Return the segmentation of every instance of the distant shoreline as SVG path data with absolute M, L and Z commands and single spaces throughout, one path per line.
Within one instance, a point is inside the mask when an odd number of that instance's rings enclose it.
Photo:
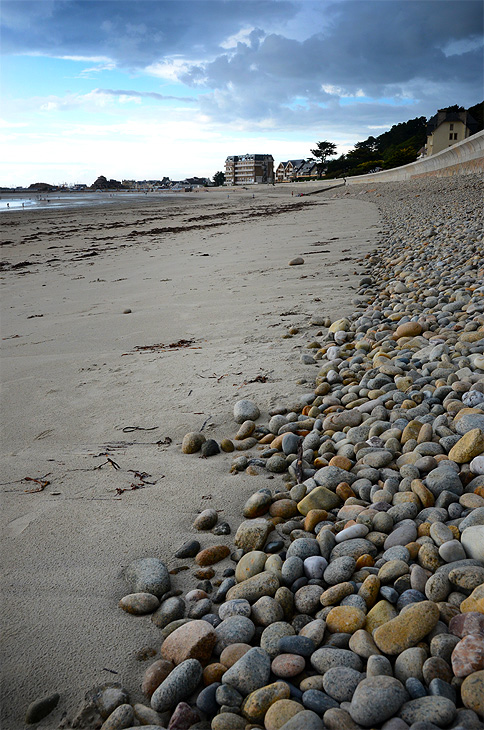
M 139 192 L 124 191 L 94 192 L 75 191 L 63 192 L 18 192 L 0 192 L 0 213 L 27 210 L 61 209 L 105 205 L 122 202 L 131 202 L 136 200 L 172 197 L 177 195 L 182 191 L 165 190 L 167 191 Z

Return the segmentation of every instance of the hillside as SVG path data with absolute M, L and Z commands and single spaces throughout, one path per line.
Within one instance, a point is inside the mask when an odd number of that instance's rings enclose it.
M 406 164 L 415 161 L 427 138 L 427 118 L 422 116 L 392 126 L 390 130 L 376 137 L 371 136 L 361 142 L 357 142 L 352 150 L 336 159 L 328 161 L 325 177 L 331 178 L 364 174 L 376 168 L 388 169 Z M 466 109 L 478 124 L 478 131 L 484 130 L 484 101 Z M 464 111 L 463 107 L 455 106 L 445 108 L 447 110 Z

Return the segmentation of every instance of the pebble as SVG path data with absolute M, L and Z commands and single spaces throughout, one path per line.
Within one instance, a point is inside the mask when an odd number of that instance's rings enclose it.
M 455 647 L 452 653 L 451 660 L 453 673 L 457 677 L 465 677 L 473 673 L 484 669 L 484 636 L 481 634 L 468 634 L 463 637 Z
M 288 684 L 284 682 L 274 682 L 250 693 L 245 699 L 241 708 L 242 715 L 252 723 L 263 722 L 265 715 L 270 707 L 276 702 L 283 699 L 289 699 L 290 695 L 290 690 Z
M 247 652 L 227 670 L 223 676 L 223 683 L 233 687 L 244 696 L 266 685 L 269 679 L 271 668 L 271 663 L 268 655 L 262 648 L 254 647 Z
M 220 655 L 223 650 L 231 644 L 240 643 L 249 643 L 254 635 L 255 631 L 254 623 L 248 618 L 242 615 L 233 615 L 222 621 L 215 629 L 216 638 L 215 649 L 216 654 Z
M 174 668 L 174 664 L 169 661 L 161 659 L 162 660 L 157 660 L 151 664 L 145 672 L 143 678 L 141 688 L 142 692 L 149 700 L 155 690 Z
M 199 452 L 206 439 L 203 433 L 197 432 L 190 432 L 185 435 L 182 442 L 182 452 L 186 454 L 190 454 L 194 453 Z
M 242 424 L 246 421 L 256 421 L 260 415 L 260 411 L 257 405 L 252 401 L 245 399 L 236 402 L 233 409 L 234 420 L 239 424 Z
M 200 550 L 200 543 L 196 540 L 187 540 L 178 550 L 175 554 L 175 558 L 183 559 L 195 556 Z
M 407 692 L 399 680 L 388 676 L 379 676 L 365 679 L 358 684 L 351 700 L 349 711 L 352 719 L 357 723 L 367 727 L 382 723 L 397 713 L 407 699 Z
M 174 596 L 163 601 L 158 609 L 152 615 L 151 619 L 154 624 L 160 628 L 164 629 L 175 622 L 179 619 L 185 622 L 184 616 L 185 612 L 185 603 L 181 597 Z M 173 628 L 179 628 L 177 626 Z
M 266 553 L 262 551 L 250 551 L 243 556 L 237 564 L 235 572 L 235 577 L 238 583 L 240 583 L 262 572 L 268 558 Z
M 59 693 L 54 693 L 52 694 L 34 701 L 28 706 L 25 717 L 25 724 L 35 724 L 39 722 L 49 715 L 56 707 L 59 701 L 60 697 Z
M 323 676 L 323 686 L 324 690 L 328 695 L 339 703 L 344 702 L 350 702 L 359 683 L 364 679 L 364 675 L 357 671 L 349 667 L 335 667 L 328 670 Z
M 167 568 L 164 562 L 157 558 L 152 557 L 136 560 L 129 564 L 125 570 L 125 578 L 130 586 L 132 593 L 150 593 L 159 598 L 169 591 L 171 585 L 170 576 Z
M 200 663 L 197 659 L 187 659 L 174 668 L 173 670 L 154 692 L 151 698 L 151 707 L 158 712 L 162 712 L 173 708 L 181 701 L 186 699 L 196 688 L 202 677 L 202 667 Z
M 484 720 L 484 671 L 480 670 L 473 673 L 465 678 L 461 686 L 461 695 L 464 706 L 475 711 L 481 720 Z
M 291 699 L 284 699 L 276 702 L 270 707 L 265 716 L 264 723 L 266 730 L 279 730 L 293 718 L 298 714 L 304 711 L 303 705 Z
M 366 615 L 361 609 L 346 605 L 333 607 L 326 617 L 326 623 L 328 631 L 332 633 L 342 633 L 353 634 L 364 626 L 366 622 Z
M 195 557 L 195 561 L 200 567 L 209 566 L 217 563 L 226 558 L 230 553 L 230 548 L 225 545 L 214 545 L 199 552 Z
M 217 442 L 213 439 L 208 439 L 202 444 L 201 449 L 201 456 L 205 458 L 216 455 L 216 454 L 220 453 L 220 448 Z
M 322 721 L 318 715 L 310 710 L 303 710 L 284 723 L 278 730 L 300 730 L 301 726 L 306 730 L 325 730 Z
M 306 662 L 303 656 L 292 654 L 280 654 L 274 658 L 271 664 L 271 669 L 274 675 L 281 678 L 291 678 L 296 676 L 304 670 Z
M 410 725 L 414 723 L 424 721 L 431 722 L 440 727 L 446 726 L 451 723 L 456 714 L 456 708 L 453 702 L 445 697 L 435 696 L 428 696 L 415 699 L 405 703 L 400 709 L 399 716 Z
M 214 629 L 208 622 L 201 620 L 195 620 L 181 626 L 170 634 L 164 641 L 161 648 L 161 654 L 162 658 L 177 665 L 188 659 L 197 659 L 201 662 L 208 660 L 216 643 L 218 635 Z
M 200 718 L 199 713 L 191 708 L 190 705 L 185 702 L 180 702 L 176 707 L 170 719 L 169 726 L 170 730 L 187 730 L 195 724 Z
M 267 520 L 261 519 L 250 519 L 241 523 L 238 528 L 234 537 L 234 543 L 236 547 L 241 549 L 245 552 L 262 549 L 264 546 L 272 526 Z
M 363 667 L 361 659 L 351 651 L 344 649 L 329 647 L 322 647 L 314 652 L 311 658 L 311 664 L 319 673 L 323 674 L 329 669 L 333 667 L 349 667 L 360 672 Z
M 88 693 L 88 697 L 91 698 L 102 719 L 107 719 L 112 712 L 119 706 L 129 702 L 129 696 L 125 689 L 118 684 L 112 684 L 108 683 L 94 688 Z
M 241 583 L 234 586 L 228 590 L 227 595 L 228 600 L 241 598 L 253 603 L 266 594 L 273 598 L 279 586 L 279 580 L 275 575 L 266 571 L 262 572 L 249 578 Z
M 218 519 L 218 512 L 214 509 L 206 509 L 201 512 L 195 519 L 193 523 L 193 528 L 200 531 L 205 530 L 209 530 L 213 528 L 216 524 Z
M 134 708 L 129 704 L 122 704 L 115 709 L 104 722 L 101 727 L 101 730 L 121 730 L 130 726 L 134 721 Z
M 415 645 L 433 629 L 439 618 L 439 610 L 437 604 L 431 601 L 423 601 L 409 606 L 407 610 L 389 621 L 384 623 L 375 630 L 373 636 L 375 643 L 384 654 L 396 655 L 408 648 Z
M 470 526 L 463 530 L 461 536 L 461 543 L 467 557 L 479 560 L 484 564 L 484 524 Z
M 119 606 L 128 613 L 135 615 L 142 615 L 151 613 L 159 607 L 160 603 L 159 599 L 151 593 L 140 592 L 124 596 L 119 602 Z

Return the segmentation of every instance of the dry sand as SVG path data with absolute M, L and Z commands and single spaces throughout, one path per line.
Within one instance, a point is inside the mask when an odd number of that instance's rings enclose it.
M 72 717 L 88 688 L 106 681 L 119 681 L 140 701 L 140 680 L 147 664 L 136 660 L 136 651 L 147 646 L 159 649 L 159 630 L 148 618 L 128 616 L 117 605 L 127 591 L 121 570 L 135 558 L 152 555 L 164 559 L 170 569 L 183 564 L 172 555 L 194 532 L 191 526 L 197 511 L 214 506 L 235 532 L 246 497 L 265 484 L 266 477 L 229 474 L 232 455 L 226 453 L 207 460 L 181 454 L 180 443 L 186 431 L 201 429 L 215 439 L 234 436 L 233 404 L 243 397 L 257 401 L 264 419 L 275 402 L 290 402 L 309 390 L 318 368 L 301 364 L 299 356 L 319 330 L 308 323 L 314 313 L 336 317 L 353 311 L 351 287 L 356 285 L 357 261 L 378 237 L 378 208 L 367 200 L 336 197 L 330 192 L 302 198 L 290 187 L 247 190 L 184 194 L 175 199 L 75 210 L 9 212 L 2 214 L 4 271 L 2 275 L 2 460 L 3 654 L 2 729 L 24 728 L 25 709 L 31 701 L 56 691 L 62 695 L 58 707 L 38 728 L 56 728 L 65 713 Z M 184 589 L 196 582 L 188 570 L 172 577 L 173 587 Z M 199 537 L 203 547 L 232 539 L 208 534 Z M 288 266 L 288 260 L 301 253 L 306 260 L 303 266 Z M 282 339 L 289 326 L 299 326 L 300 336 Z M 146 473 L 144 488 L 129 490 L 132 483 L 142 483 L 134 472 Z M 168 348 L 181 340 L 190 340 L 190 347 Z M 41 476 L 50 483 L 41 491 L 37 481 Z M 106 455 L 121 468 L 109 465 Z M 135 426 L 153 430 L 128 430 Z

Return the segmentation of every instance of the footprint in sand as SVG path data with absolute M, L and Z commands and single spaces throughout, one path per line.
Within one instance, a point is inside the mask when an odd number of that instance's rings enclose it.
M 30 512 L 8 523 L 6 530 L 9 535 L 14 537 L 19 535 L 38 517 L 42 514 L 42 511 L 37 512 L 33 511 L 35 512 Z

